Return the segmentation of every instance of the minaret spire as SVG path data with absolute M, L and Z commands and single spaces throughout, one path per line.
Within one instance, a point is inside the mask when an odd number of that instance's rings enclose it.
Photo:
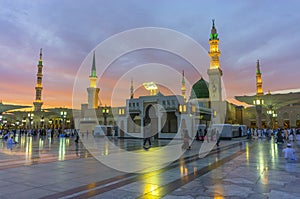
M 96 77 L 97 79 L 96 71 L 96 67 L 95 54 L 95 50 L 93 53 L 93 61 L 92 66 L 91 73 L 90 77 Z
M 95 54 L 95 50 L 93 53 L 93 58 L 91 72 L 90 77 L 89 75 L 90 85 L 88 89 L 87 87 L 88 97 L 88 108 L 90 109 L 94 109 L 98 107 L 98 95 L 100 90 L 101 89 L 97 88 L 97 82 L 98 78 L 96 74 L 96 67 Z
M 257 89 L 256 91 L 256 95 L 260 96 L 263 95 L 262 84 L 262 80 L 261 76 L 260 65 L 259 60 L 257 60 L 256 75 L 256 85 Z
M 42 76 L 43 78 L 42 70 L 43 66 L 42 59 L 42 47 L 40 50 L 40 58 L 37 66 L 38 68 L 37 77 L 36 86 L 35 88 L 36 92 L 35 101 L 33 102 L 34 106 L 34 111 L 41 111 L 41 108 L 43 104 L 42 99 L 42 88 L 43 90 L 42 83 Z
M 40 61 L 42 61 L 42 48 L 40 48 Z
M 133 79 L 131 79 L 131 83 L 130 92 L 130 99 L 134 98 L 134 90 L 133 83 Z
M 186 92 L 185 81 L 184 73 L 184 69 L 182 72 L 182 79 L 181 84 L 182 82 L 181 90 L 183 98 L 184 96 L 184 101 L 186 101 L 186 94 L 185 96 Z

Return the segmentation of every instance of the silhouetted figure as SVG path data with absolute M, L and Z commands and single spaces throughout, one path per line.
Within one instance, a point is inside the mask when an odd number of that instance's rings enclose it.
M 148 142 L 150 148 L 151 146 L 151 138 L 150 125 L 151 121 L 148 117 L 148 119 L 145 119 L 144 126 L 145 126 L 144 131 L 144 138 L 143 147 L 146 148 L 146 143 Z

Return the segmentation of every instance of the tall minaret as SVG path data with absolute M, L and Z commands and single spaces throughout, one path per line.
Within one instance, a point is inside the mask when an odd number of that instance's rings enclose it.
M 93 54 L 93 60 L 91 72 L 90 77 L 89 75 L 90 85 L 88 89 L 87 87 L 88 97 L 88 107 L 89 109 L 93 109 L 98 108 L 98 95 L 100 90 L 101 89 L 97 88 L 97 78 L 98 80 L 96 73 L 95 55 L 95 51 Z
M 259 60 L 257 60 L 257 64 L 256 75 L 256 87 L 257 87 L 256 91 L 256 95 L 259 96 L 263 95 L 262 85 L 262 81 L 260 67 Z
M 209 76 L 209 86 L 210 100 L 213 101 L 222 101 L 222 94 L 221 81 L 222 71 L 220 67 L 219 56 L 220 58 L 220 52 L 218 46 L 219 40 L 217 32 L 215 25 L 214 20 L 212 20 L 212 27 L 209 41 L 210 47 L 209 55 L 210 57 L 210 67 L 207 72 Z
M 133 79 L 131 79 L 131 83 L 130 92 L 130 99 L 133 99 L 134 97 L 134 90 L 133 83 Z
M 42 88 L 43 90 L 42 83 L 42 78 L 43 76 L 42 71 L 43 67 L 42 58 L 42 47 L 40 50 L 40 58 L 37 67 L 38 67 L 37 78 L 36 86 L 35 88 L 36 92 L 35 101 L 33 103 L 34 107 L 34 111 L 41 111 L 41 108 L 43 104 L 42 99 L 41 101 L 42 95 Z
M 184 98 L 185 103 L 186 101 L 186 90 L 185 83 L 184 70 L 182 72 L 182 82 L 181 82 L 182 84 L 181 89 L 182 95 Z

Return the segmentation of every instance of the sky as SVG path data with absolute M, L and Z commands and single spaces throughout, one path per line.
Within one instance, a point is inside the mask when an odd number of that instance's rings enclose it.
M 87 103 L 87 97 L 88 77 L 92 61 L 92 52 L 96 49 L 96 58 L 97 71 L 101 71 L 102 61 L 101 53 L 97 53 L 97 46 L 115 35 L 135 28 L 154 27 L 174 30 L 191 38 L 208 51 L 209 47 L 208 41 L 213 18 L 220 38 L 219 48 L 221 53 L 220 61 L 223 72 L 223 82 L 227 98 L 255 93 L 255 83 L 256 61 L 260 59 L 264 92 L 291 89 L 298 89 L 300 84 L 300 60 L 299 56 L 300 36 L 300 28 L 298 24 L 300 17 L 298 10 L 300 2 L 296 0 L 285 1 L 273 0 L 266 0 L 240 1 L 236 0 L 224 1 L 214 1 L 146 0 L 110 0 L 56 0 L 46 1 L 34 0 L 28 1 L 0 0 L 0 98 L 4 103 L 31 104 L 35 98 L 35 87 L 39 50 L 43 47 L 43 86 L 42 99 L 45 107 L 71 107 L 75 95 L 77 102 Z M 136 77 L 123 75 L 142 66 L 146 68 L 148 63 L 156 63 L 154 69 L 159 64 L 166 66 L 180 73 L 184 69 L 186 77 L 191 85 L 199 79 L 194 70 L 187 61 L 171 53 L 160 50 L 143 49 L 136 51 L 130 52 L 114 60 L 110 67 L 102 74 L 98 74 L 100 91 L 99 95 L 101 104 L 112 105 L 111 96 L 120 100 L 115 105 L 125 104 L 126 97 L 121 97 L 121 92 L 114 88 L 121 77 L 129 83 L 121 83 L 121 87 L 129 98 L 130 82 L 132 77 L 137 94 L 143 90 L 140 81 L 135 81 Z M 180 95 L 181 75 L 172 75 L 155 70 L 170 82 L 172 93 Z M 80 96 L 73 94 L 78 80 L 83 78 Z M 121 42 L 116 48 L 124 48 L 124 44 Z M 174 44 L 181 45 L 174 40 Z M 173 89 L 171 85 L 179 89 Z

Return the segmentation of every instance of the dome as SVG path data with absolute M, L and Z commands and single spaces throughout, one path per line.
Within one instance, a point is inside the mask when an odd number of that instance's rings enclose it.
M 190 99 L 209 98 L 209 95 L 208 82 L 206 82 L 201 76 L 201 79 L 195 83 L 192 87 L 190 98 Z

